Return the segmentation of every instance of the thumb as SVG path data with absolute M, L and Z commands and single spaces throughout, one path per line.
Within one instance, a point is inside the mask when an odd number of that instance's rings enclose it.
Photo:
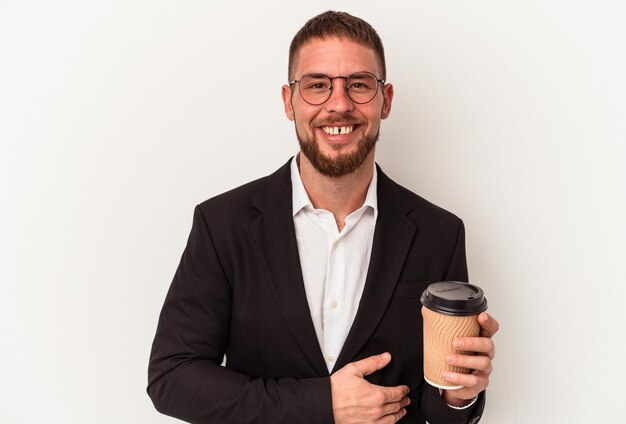
M 366 376 L 375 372 L 376 371 L 381 369 L 388 365 L 391 359 L 391 355 L 387 352 L 379 355 L 374 355 L 352 363 L 357 369 L 362 376 Z

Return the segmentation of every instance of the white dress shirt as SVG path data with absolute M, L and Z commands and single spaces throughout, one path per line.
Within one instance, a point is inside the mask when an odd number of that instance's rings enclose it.
M 363 205 L 345 218 L 345 226 L 339 232 L 334 216 L 330 211 L 314 208 L 301 179 L 295 156 L 291 163 L 291 173 L 293 200 L 293 216 L 297 243 L 307 300 L 320 347 L 324 356 L 328 370 L 332 370 L 346 339 L 355 318 L 362 294 L 369 265 L 377 213 L 377 172 L 375 168 Z

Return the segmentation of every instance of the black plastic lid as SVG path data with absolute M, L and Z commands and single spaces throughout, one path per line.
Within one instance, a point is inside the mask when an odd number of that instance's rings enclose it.
M 431 284 L 423 293 L 421 297 L 421 303 L 426 307 L 434 311 L 444 314 L 462 316 L 474 315 L 487 310 L 487 300 L 484 295 L 483 290 L 477 286 L 466 283 L 453 281 L 443 281 Z

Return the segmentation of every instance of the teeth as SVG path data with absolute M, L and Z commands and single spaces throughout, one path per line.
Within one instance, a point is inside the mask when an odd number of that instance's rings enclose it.
M 323 131 L 330 135 L 345 135 L 350 133 L 353 131 L 354 127 L 353 125 L 349 126 L 337 127 L 333 127 L 325 126 L 327 127 L 322 127 Z

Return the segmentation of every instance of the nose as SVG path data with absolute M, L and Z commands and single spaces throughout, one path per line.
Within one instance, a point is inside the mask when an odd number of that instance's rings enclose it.
M 354 104 L 348 96 L 347 91 L 345 86 L 346 82 L 345 79 L 338 78 L 333 80 L 331 94 L 328 100 L 324 104 L 328 112 L 333 112 L 342 113 L 347 112 L 353 110 Z

